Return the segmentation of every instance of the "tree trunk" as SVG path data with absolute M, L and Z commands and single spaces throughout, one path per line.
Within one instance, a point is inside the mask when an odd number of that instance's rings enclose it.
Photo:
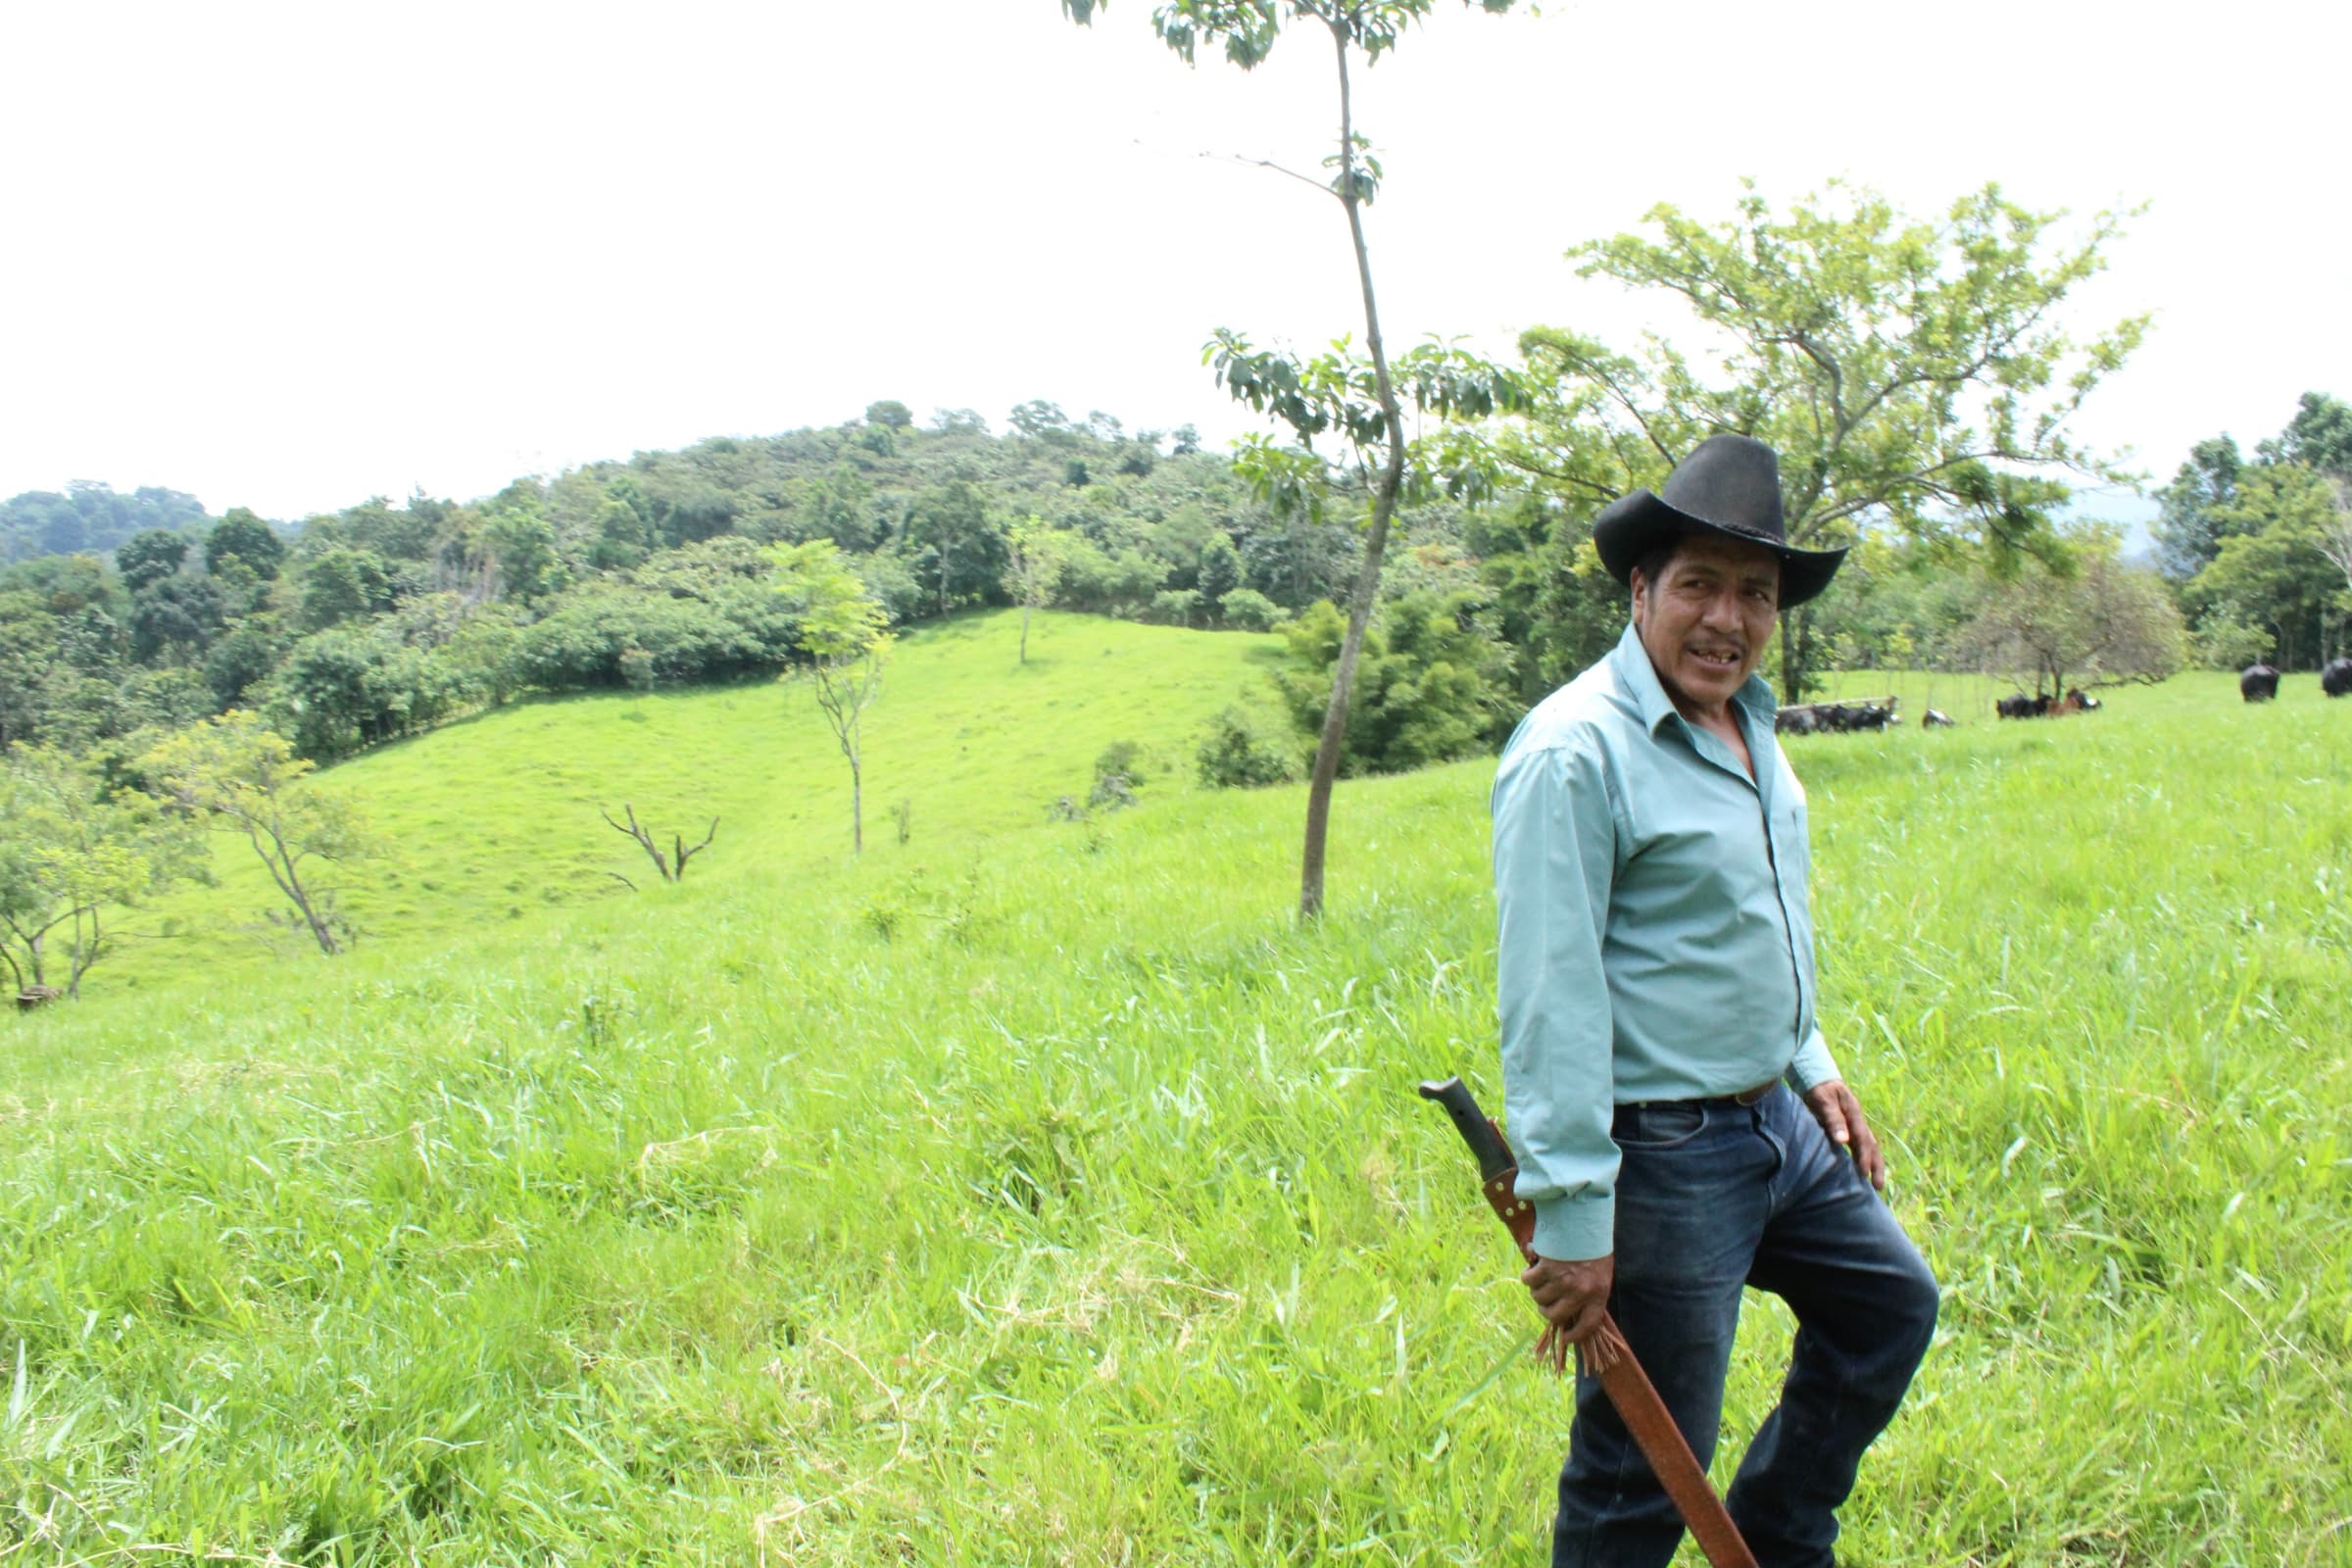
M 861 807 L 861 767 L 854 752 L 850 760 L 853 772 L 853 831 L 854 855 L 862 856 Z
M 1357 188 L 1346 32 L 1333 24 L 1342 110 L 1341 139 L 1342 200 L 1346 211 L 1356 263 L 1366 325 L 1366 340 L 1387 428 L 1388 453 L 1374 488 L 1372 515 L 1310 780 L 1301 867 L 1299 917 L 1312 921 L 1322 913 L 1327 836 L 1331 800 L 1345 736 L 1358 656 L 1378 589 L 1387 537 L 1401 485 L 1405 455 L 1402 419 L 1385 357 Z
M 1782 659 L 1782 690 L 1784 704 L 1795 704 L 1802 700 L 1801 672 L 1795 631 L 1795 611 L 1781 616 L 1779 631 Z
M 79 982 L 85 972 L 96 960 L 96 953 L 102 939 L 99 913 L 94 907 L 90 912 L 90 932 L 87 946 L 82 942 L 81 915 L 75 914 L 73 946 L 70 952 L 70 972 L 68 995 L 71 1000 L 79 1001 Z
M 332 957 L 341 952 L 341 945 L 306 888 L 301 883 L 292 861 L 281 841 L 278 850 L 284 866 L 280 884 L 294 904 L 323 955 Z
M 1026 641 L 1030 626 L 1031 605 L 1024 599 L 1019 645 L 1019 656 L 1018 662 L 1025 664 L 1026 657 Z
M 341 945 L 323 916 L 317 910 L 306 890 L 301 890 L 297 884 L 296 900 L 300 910 L 324 956 L 333 956 L 340 953 Z

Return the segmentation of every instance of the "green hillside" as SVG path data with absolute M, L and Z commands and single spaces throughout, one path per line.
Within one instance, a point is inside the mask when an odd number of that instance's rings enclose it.
M 630 897 L 614 872 L 646 889 L 657 877 L 642 850 L 603 822 L 600 808 L 619 819 L 627 802 L 667 847 L 674 832 L 695 843 L 716 815 L 717 840 L 689 863 L 689 881 L 729 886 L 760 867 L 800 879 L 834 871 L 851 858 L 850 773 L 806 683 L 759 681 L 732 687 L 533 702 L 377 750 L 322 775 L 366 802 L 391 853 L 333 874 L 369 944 L 427 952 L 550 906 Z M 1191 788 L 1195 739 L 1206 716 L 1233 701 L 1281 643 L 1275 636 L 1198 632 L 1050 612 L 1034 619 L 1026 664 L 1017 661 L 1018 612 L 993 612 L 921 628 L 902 641 L 865 725 L 865 832 L 878 864 L 933 863 L 981 837 L 1042 822 L 1060 795 L 1087 796 L 1097 756 L 1114 740 L 1137 742 L 1153 763 L 1149 794 Z M 91 975 L 92 992 L 246 970 L 317 956 L 260 920 L 274 894 L 241 839 L 220 839 L 214 857 L 221 884 L 165 900 L 132 925 L 172 931 L 170 940 L 135 943 Z M 901 847 L 891 810 L 907 802 L 910 838 Z
M 914 796 L 914 841 L 845 860 L 841 767 L 772 687 L 551 705 L 494 715 L 339 768 L 410 844 L 397 897 L 416 912 L 345 960 L 194 963 L 172 985 L 146 955 L 86 1001 L 0 1028 L 0 1358 L 24 1367 L 0 1429 L 0 1551 L 29 1561 L 1012 1563 L 1493 1563 L 1539 1558 L 1567 1420 L 1563 1392 L 1523 1363 L 1537 1325 L 1452 1135 L 1410 1085 L 1456 1067 L 1495 1102 L 1485 761 L 1342 786 L 1335 816 L 1332 916 L 1311 932 L 1293 924 L 1300 790 L 1215 794 L 1154 779 L 1138 808 L 1072 825 L 1044 817 L 1113 737 L 1173 752 L 1249 667 L 1250 640 L 1057 620 L 1028 672 L 1010 667 L 1007 623 L 981 619 L 909 641 L 876 723 L 876 801 Z M 1814 817 L 1827 1029 L 1893 1150 L 1896 1203 L 1948 1288 L 1942 1327 L 1911 1404 L 1867 1464 L 1841 1551 L 1883 1565 L 2333 1562 L 2351 1513 L 2352 1084 L 2341 1012 L 2352 988 L 2352 704 L 2323 704 L 2307 680 L 2259 708 L 2212 677 L 2128 692 L 2080 719 L 1792 742 Z M 630 897 L 601 874 L 636 852 L 593 817 L 624 796 L 661 820 L 720 810 L 719 846 L 683 886 Z M 1758 1300 L 1726 1410 L 1725 1468 L 1770 1399 L 1787 1324 Z M 538 854 L 563 864 L 560 908 L 510 869 Z

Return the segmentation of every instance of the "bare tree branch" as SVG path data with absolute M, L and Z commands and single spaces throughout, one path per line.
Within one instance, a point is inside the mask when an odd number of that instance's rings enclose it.
M 714 815 L 703 841 L 692 847 L 685 846 L 681 833 L 675 837 L 675 865 L 676 879 L 682 881 L 687 862 L 693 855 L 709 847 L 714 837 L 719 818 Z
M 613 820 L 603 808 L 599 808 L 600 813 L 611 827 L 637 841 L 653 861 L 659 874 L 664 882 L 675 881 L 674 876 L 652 836 L 635 818 L 632 804 L 623 803 L 628 819 L 627 827 Z

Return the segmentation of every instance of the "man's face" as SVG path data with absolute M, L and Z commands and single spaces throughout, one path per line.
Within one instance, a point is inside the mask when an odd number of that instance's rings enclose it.
M 1676 705 L 1713 711 L 1721 709 L 1760 664 L 1776 623 L 1780 579 L 1779 557 L 1766 547 L 1714 534 L 1698 534 L 1684 539 L 1652 584 L 1638 567 L 1633 574 L 1633 618 L 1653 666 Z

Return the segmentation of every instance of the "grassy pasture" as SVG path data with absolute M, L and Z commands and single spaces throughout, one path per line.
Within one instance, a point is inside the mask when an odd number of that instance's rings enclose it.
M 746 828 L 684 886 L 503 915 L 499 890 L 416 889 L 420 934 L 323 961 L 144 981 L 0 1029 L 0 1380 L 23 1364 L 0 1427 L 0 1561 L 580 1562 L 1467 1564 L 1541 1560 L 1565 1423 L 1562 1392 L 1523 1362 L 1536 1326 L 1449 1129 L 1411 1096 L 1414 1079 L 1458 1068 L 1495 1102 L 1484 762 L 1342 787 L 1333 849 L 1334 914 L 1310 933 L 1290 922 L 1300 792 L 1149 791 L 1142 808 L 1075 825 L 1041 820 L 1103 742 L 1225 700 L 1238 643 L 1173 633 L 1114 681 L 1079 624 L 1010 724 L 940 769 L 904 851 L 883 831 L 861 865 L 781 825 Z M 1859 1564 L 2328 1564 L 2352 1561 L 2352 1083 L 2344 1020 L 2352 984 L 2352 709 L 2303 688 L 2248 709 L 2221 677 L 2193 677 L 2072 719 L 1792 741 L 1813 804 L 1826 1028 L 1894 1152 L 1897 1204 L 1948 1287 L 1942 1327 L 1908 1409 L 1867 1462 L 1842 1549 Z M 569 764 L 671 724 L 633 756 L 640 811 L 775 789 L 784 767 L 746 751 L 736 692 L 665 700 L 640 724 L 620 698 L 508 713 L 349 768 L 406 821 L 476 819 L 520 760 Z M 1735 1368 L 1722 1471 L 1771 1400 L 1788 1325 L 1757 1298 Z M 578 779 L 514 800 L 525 816 L 586 796 Z M 943 747 L 969 717 L 924 709 Z M 892 702 L 922 694 L 913 650 Z M 1198 657 L 1198 693 L 1166 693 Z
M 693 845 L 716 815 L 717 840 L 689 864 L 688 878 L 725 880 L 732 868 L 764 865 L 804 877 L 834 873 L 851 858 L 849 770 L 805 683 L 763 681 L 731 687 L 529 702 L 383 748 L 332 770 L 333 780 L 365 799 L 391 851 L 385 858 L 328 871 L 365 933 L 413 951 L 440 943 L 473 943 L 483 930 L 550 908 L 628 896 L 612 872 L 645 886 L 657 876 L 643 851 L 599 818 L 630 803 L 666 851 L 677 832 Z M 1039 822 L 1057 795 L 1087 796 L 1094 759 L 1114 739 L 1139 742 L 1162 779 L 1190 780 L 1197 730 L 1281 644 L 1274 636 L 1211 635 L 1049 612 L 1035 619 L 1027 663 L 1016 662 L 1017 615 L 1003 612 L 925 628 L 902 642 L 865 724 L 865 829 L 868 848 L 900 855 L 892 807 L 911 803 L 909 851 L 917 856 Z M 241 839 L 217 840 L 218 887 L 185 889 L 128 924 L 147 935 L 92 972 L 91 990 L 265 973 L 317 955 L 259 919 L 276 896 Z

